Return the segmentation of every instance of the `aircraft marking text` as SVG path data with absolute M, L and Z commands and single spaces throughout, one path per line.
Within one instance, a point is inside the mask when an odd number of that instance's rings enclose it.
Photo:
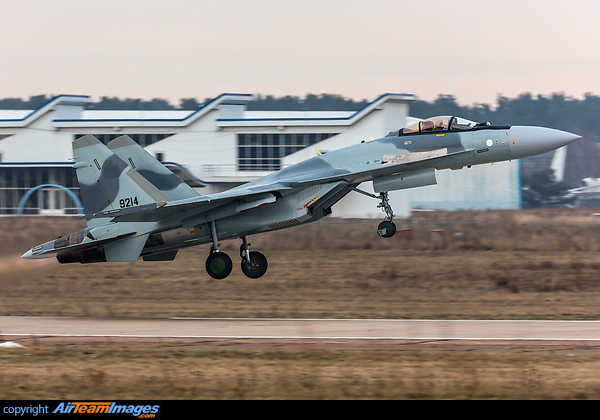
M 136 206 L 139 204 L 138 197 L 126 197 L 128 198 L 120 199 L 119 204 L 120 202 L 120 207 L 123 208 Z

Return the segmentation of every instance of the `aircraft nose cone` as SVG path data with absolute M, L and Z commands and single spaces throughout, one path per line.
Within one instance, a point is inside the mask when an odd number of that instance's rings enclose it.
M 509 141 L 509 147 L 512 158 L 516 159 L 540 154 L 557 149 L 581 138 L 582 137 L 568 132 L 548 128 L 528 126 L 513 126 L 510 128 Z
M 28 259 L 32 259 L 33 255 L 32 257 L 32 251 L 31 249 L 25 253 L 21 256 L 21 258 Z

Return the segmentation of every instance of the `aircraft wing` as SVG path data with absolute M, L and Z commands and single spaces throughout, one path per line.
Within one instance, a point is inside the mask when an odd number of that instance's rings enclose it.
M 76 244 L 56 247 L 56 241 L 51 241 L 33 248 L 25 254 L 29 258 L 35 259 L 46 258 L 59 254 L 70 253 L 77 251 L 83 251 L 113 242 L 125 239 L 135 234 L 134 232 L 118 235 L 103 239 L 99 239 L 91 240 Z
M 379 168 L 341 174 L 324 174 L 320 177 L 305 179 L 296 181 L 290 180 L 288 183 L 291 188 L 305 188 L 317 184 L 343 181 L 349 184 L 356 184 L 371 181 L 377 178 L 390 176 L 402 173 L 416 171 L 427 168 L 444 169 L 448 167 L 460 166 L 461 158 L 470 156 L 475 150 L 466 150 L 450 153 L 445 149 L 432 150 L 434 151 L 401 154 L 384 156 L 383 163 Z
M 246 210 L 275 201 L 275 196 L 271 193 L 278 193 L 284 190 L 289 190 L 293 188 L 285 184 L 277 182 L 269 184 L 245 188 L 236 188 L 219 193 L 206 195 L 164 203 L 160 203 L 151 209 L 141 209 L 137 212 L 135 207 L 127 209 L 122 216 L 117 212 L 103 215 L 106 217 L 114 217 L 111 221 L 118 222 L 148 222 L 161 220 L 173 216 L 184 218 L 191 215 L 209 211 L 227 204 L 237 202 Z M 270 195 L 273 201 L 269 201 L 266 195 Z
M 277 179 L 265 184 L 254 184 L 247 187 L 242 186 L 219 193 L 162 203 L 155 208 L 141 209 L 131 208 L 127 210 L 127 214 L 119 215 L 118 210 L 104 217 L 110 216 L 114 222 L 144 222 L 157 221 L 173 217 L 180 221 L 198 214 L 210 211 L 219 207 L 236 202 L 243 206 L 241 211 L 246 210 L 275 201 L 275 194 L 288 190 L 301 189 L 314 185 L 327 183 L 344 182 L 351 184 L 358 184 L 382 177 L 428 168 L 445 168 L 450 164 L 454 165 L 459 164 L 462 156 L 466 157 L 473 153 L 471 149 L 452 153 L 448 153 L 446 148 L 432 151 L 385 156 L 382 165 L 375 169 L 354 172 L 331 168 L 323 168 L 322 170 L 293 175 Z

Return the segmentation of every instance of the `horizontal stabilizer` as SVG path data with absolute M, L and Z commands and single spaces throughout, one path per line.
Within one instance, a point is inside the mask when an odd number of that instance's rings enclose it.
M 128 262 L 137 261 L 148 239 L 148 235 L 137 235 L 106 244 L 104 248 L 107 262 Z
M 79 251 L 83 251 L 125 238 L 134 234 L 134 232 L 97 240 L 86 240 L 85 242 L 66 246 L 62 246 L 55 248 L 56 241 L 51 241 L 34 248 L 24 255 L 23 258 L 35 259 L 48 258 L 57 255 L 64 254 L 68 254 Z
M 143 257 L 143 261 L 173 261 L 175 258 L 177 254 L 178 250 L 174 250 L 156 254 L 151 254 Z

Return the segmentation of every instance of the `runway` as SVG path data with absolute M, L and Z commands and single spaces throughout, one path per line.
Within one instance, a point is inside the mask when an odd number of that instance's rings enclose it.
M 0 316 L 0 336 L 88 337 L 174 338 L 302 339 L 389 340 L 505 340 L 600 341 L 600 321 L 481 320 L 406 320 L 352 319 L 348 320 L 332 319 L 279 319 L 187 318 L 153 319 L 33 317 L 11 316 Z

